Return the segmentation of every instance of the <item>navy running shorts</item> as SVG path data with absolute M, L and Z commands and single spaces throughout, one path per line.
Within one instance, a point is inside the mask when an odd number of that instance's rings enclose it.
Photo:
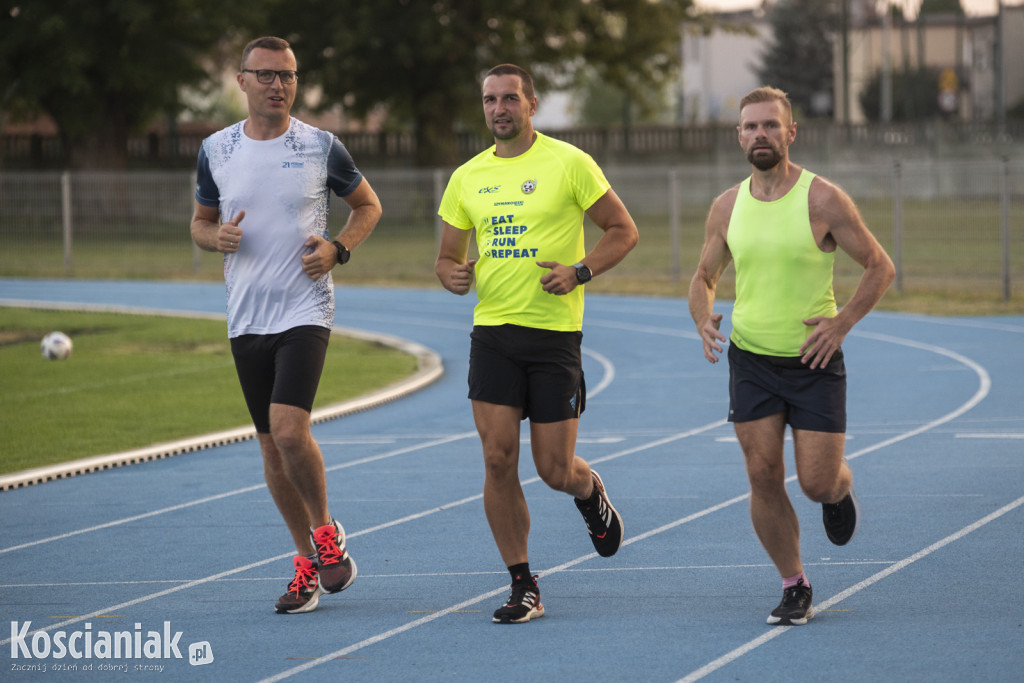
M 786 423 L 795 429 L 833 433 L 846 433 L 846 373 L 842 350 L 837 350 L 825 367 L 812 370 L 800 362 L 800 357 L 780 357 L 757 354 L 742 349 L 730 342 L 728 350 L 730 373 L 729 389 L 730 397 L 729 422 L 752 421 L 782 412 L 786 414 Z
M 272 403 L 294 406 L 311 412 L 322 372 L 331 331 L 321 326 L 300 326 L 277 334 L 262 335 L 254 334 L 242 335 L 231 339 L 231 348 L 244 397 L 257 433 L 270 434 L 269 409 Z
M 585 408 L 586 393 L 581 354 L 582 332 L 555 331 L 512 325 L 474 326 L 471 336 L 470 358 L 468 379 L 470 400 L 523 408 L 522 418 L 539 423 L 549 423 L 578 418 Z

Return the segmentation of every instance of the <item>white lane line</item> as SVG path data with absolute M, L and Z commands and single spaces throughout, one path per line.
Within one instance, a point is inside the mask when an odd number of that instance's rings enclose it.
M 594 398 L 602 392 L 611 384 L 615 377 L 615 365 L 605 356 L 585 346 L 581 347 L 581 354 L 589 356 L 595 360 L 602 366 L 603 372 L 602 379 L 594 389 L 587 388 L 587 399 Z
M 774 567 L 769 563 L 736 563 L 732 564 L 656 565 L 581 568 L 565 569 L 565 573 L 627 573 L 737 569 L 762 569 Z M 193 579 L 177 579 L 127 580 L 28 583 L 0 584 L 0 589 L 33 588 L 47 589 L 54 588 L 69 588 L 89 586 L 160 585 L 175 585 L 187 583 Z M 482 570 L 478 571 L 416 572 L 390 573 L 366 573 L 360 570 L 358 580 L 377 579 L 457 577 L 486 576 L 506 576 L 507 570 Z M 881 565 L 888 566 L 894 564 L 894 560 L 866 560 L 805 562 L 804 566 L 824 567 Z M 292 575 L 277 575 L 275 576 L 223 578 L 222 583 L 286 582 L 292 579 Z
M 954 542 L 1019 507 L 1024 504 L 1024 496 L 931 545 L 913 554 L 839 593 L 816 606 L 817 610 L 825 610 L 881 580 L 905 568 L 911 564 Z M 738 659 L 749 652 L 790 630 L 793 626 L 772 627 L 763 635 L 746 643 L 726 654 L 683 677 L 676 683 L 693 683 Z
M 699 340 L 701 339 L 700 335 L 686 328 L 680 327 L 662 327 L 638 324 L 598 318 L 588 318 L 586 323 L 588 326 L 627 330 L 632 332 L 661 335 L 688 339 Z
M 1007 324 L 1002 322 L 994 322 L 1001 319 L 996 316 L 985 320 L 969 320 L 912 314 L 904 314 L 898 317 L 915 322 L 956 327 L 971 328 L 1013 333 L 1024 333 L 1024 325 Z

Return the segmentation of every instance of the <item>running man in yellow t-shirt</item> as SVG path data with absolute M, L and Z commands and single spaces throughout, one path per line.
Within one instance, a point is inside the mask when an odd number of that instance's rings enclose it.
M 575 451 L 579 417 L 586 405 L 581 356 L 583 285 L 620 262 L 638 241 L 637 226 L 593 159 L 579 149 L 536 132 L 531 119 L 538 107 L 530 74 L 518 66 L 504 63 L 488 71 L 481 86 L 484 117 L 496 143 L 454 171 L 438 210 L 445 223 L 435 271 L 445 289 L 464 295 L 476 280 L 478 298 L 471 337 L 469 388 L 475 423 L 482 442 L 485 468 L 484 507 L 496 544 L 512 578 L 512 591 L 506 603 L 493 614 L 495 623 L 524 623 L 545 614 L 535 576 L 530 572 L 528 555 L 529 513 L 519 478 L 520 421 L 530 419 L 530 441 L 537 473 L 551 488 L 573 495 L 599 555 L 615 555 L 623 540 L 623 521 L 609 500 L 601 479 Z M 583 229 L 584 213 L 604 232 L 591 253 L 585 253 Z M 469 260 L 469 245 L 475 228 L 479 259 Z
M 797 474 L 804 494 L 822 505 L 826 534 L 832 543 L 845 546 L 856 531 L 859 512 L 851 472 L 844 458 L 846 419 L 846 377 L 841 345 L 850 329 L 876 305 L 895 276 L 892 262 L 863 222 L 852 200 L 841 188 L 789 161 L 788 150 L 797 132 L 787 94 L 767 86 L 748 93 L 740 102 L 739 142 L 753 168 L 752 175 L 715 199 L 707 219 L 705 242 L 689 294 L 689 310 L 701 336 L 705 359 L 716 364 L 726 338 L 719 330 L 723 315 L 712 313 L 717 282 L 731 260 L 735 264 L 736 294 L 728 354 L 730 369 L 730 414 L 744 456 L 751 489 L 751 518 L 758 537 L 783 579 L 783 600 L 767 619 L 769 624 L 802 625 L 813 615 L 811 586 L 801 564 L 798 521 L 785 485 L 784 439 L 787 423 L 792 431 Z M 833 293 L 833 255 L 839 247 L 865 269 L 857 290 L 841 311 L 837 309 Z

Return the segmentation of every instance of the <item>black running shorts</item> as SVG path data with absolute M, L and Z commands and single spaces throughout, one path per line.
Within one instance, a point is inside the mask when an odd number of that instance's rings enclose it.
M 549 423 L 578 418 L 585 408 L 586 393 L 581 358 L 582 332 L 553 331 L 512 325 L 476 326 L 472 330 L 468 382 L 470 399 L 494 404 L 523 407 L 523 418 L 539 423 Z
M 243 394 L 257 433 L 270 434 L 269 409 L 272 403 L 288 405 L 311 411 L 323 368 L 331 330 L 318 326 L 300 326 L 277 334 L 263 335 L 243 335 L 231 339 L 231 347 Z
M 730 422 L 745 422 L 759 419 L 782 412 L 786 414 L 786 421 L 793 429 L 833 433 L 846 433 L 846 372 L 842 351 L 838 349 L 825 367 L 812 370 L 800 362 L 799 357 L 779 357 L 756 354 L 739 348 L 735 343 L 730 343 L 728 350 L 730 373 Z

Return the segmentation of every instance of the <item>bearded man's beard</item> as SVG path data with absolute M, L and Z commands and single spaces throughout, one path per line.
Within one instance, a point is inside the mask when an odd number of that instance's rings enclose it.
M 782 159 L 782 155 L 776 148 L 772 147 L 767 149 L 763 147 L 757 147 L 750 150 L 747 154 L 748 161 L 756 168 L 762 171 L 768 170 L 779 164 Z M 765 154 L 765 152 L 770 152 L 770 154 Z

